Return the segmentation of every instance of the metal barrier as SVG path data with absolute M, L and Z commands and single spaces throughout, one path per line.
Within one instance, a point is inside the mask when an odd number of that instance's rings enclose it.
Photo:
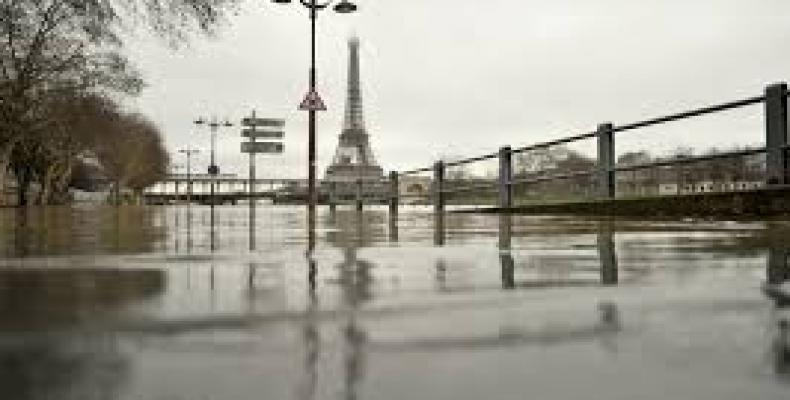
M 786 83 L 777 83 L 765 87 L 763 95 L 709 106 L 617 126 L 610 123 L 601 123 L 595 131 L 516 148 L 505 146 L 497 152 L 448 162 L 438 161 L 432 166 L 400 172 L 391 171 L 389 181 L 393 188 L 390 199 L 390 210 L 396 214 L 400 196 L 398 188 L 399 177 L 432 172 L 432 202 L 436 212 L 444 211 L 448 196 L 452 194 L 487 189 L 496 189 L 498 207 L 509 208 L 513 206 L 513 186 L 585 177 L 594 179 L 597 189 L 597 199 L 613 199 L 616 195 L 616 184 L 615 173 L 695 163 L 718 159 L 766 154 L 766 171 L 765 184 L 769 186 L 783 186 L 790 183 L 788 172 L 788 123 L 787 106 L 788 88 Z M 765 135 L 766 143 L 764 147 L 700 156 L 695 156 L 623 166 L 616 165 L 615 154 L 616 134 L 671 122 L 753 105 L 764 103 Z M 594 138 L 597 142 L 597 163 L 594 169 L 527 178 L 513 176 L 513 155 Z M 446 176 L 447 168 L 498 158 L 498 177 L 492 181 L 463 186 L 455 184 L 449 185 Z

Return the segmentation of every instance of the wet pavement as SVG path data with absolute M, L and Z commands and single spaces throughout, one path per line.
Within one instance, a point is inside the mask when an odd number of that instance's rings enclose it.
M 320 211 L 314 251 L 308 253 L 303 207 L 259 206 L 252 244 L 246 207 L 217 206 L 213 220 L 208 206 L 174 207 L 0 209 L 0 399 L 128 400 L 259 399 L 790 399 L 790 313 L 781 283 L 790 276 L 787 266 L 790 226 L 789 221 L 626 220 L 463 214 L 432 215 L 430 208 L 405 206 L 394 221 L 384 209 Z

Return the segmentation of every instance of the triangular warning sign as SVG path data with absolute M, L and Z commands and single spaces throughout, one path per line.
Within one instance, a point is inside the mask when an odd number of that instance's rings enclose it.
M 300 110 L 313 111 L 325 111 L 326 107 L 323 101 L 317 92 L 311 90 L 305 97 L 301 103 L 299 107 Z

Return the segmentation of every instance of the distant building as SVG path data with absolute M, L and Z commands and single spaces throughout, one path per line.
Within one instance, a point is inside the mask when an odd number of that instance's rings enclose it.
M 429 177 L 408 175 L 399 177 L 398 183 L 399 185 L 399 196 L 403 199 L 402 203 L 417 202 L 423 199 L 431 197 L 432 179 Z

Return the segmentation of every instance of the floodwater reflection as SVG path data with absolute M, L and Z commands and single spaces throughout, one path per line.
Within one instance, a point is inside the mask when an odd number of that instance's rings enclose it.
M 245 207 L 197 206 L 173 207 L 68 208 L 0 210 L 0 248 L 5 257 L 0 264 L 0 399 L 42 399 L 293 398 L 298 399 L 523 398 L 525 388 L 539 398 L 564 399 L 584 396 L 599 398 L 723 398 L 784 398 L 790 376 L 790 274 L 787 263 L 790 234 L 788 222 L 653 221 L 440 213 L 418 206 L 403 207 L 396 219 L 384 208 L 319 210 L 315 232 L 305 232 L 305 207 L 259 206 L 255 221 Z
M 0 391 L 4 399 L 25 400 L 101 400 L 118 398 L 131 373 L 130 359 L 124 354 L 113 337 L 105 335 L 92 335 L 77 337 L 56 336 L 21 342 L 0 341 Z
M 614 222 L 607 219 L 598 223 L 597 242 L 601 268 L 601 283 L 607 285 L 618 284 L 618 272 L 617 259 L 614 240 Z
M 14 209 L 0 209 L 0 247 L 5 249 L 4 253 L 6 258 L 23 258 L 31 256 L 48 256 L 82 254 L 105 254 L 152 252 L 157 250 L 157 246 L 168 233 L 168 227 L 157 222 L 164 211 L 145 207 L 106 207 L 95 209 L 65 207 L 34 207 Z
M 775 373 L 785 379 L 790 379 L 790 316 L 788 312 L 790 308 L 790 268 L 788 268 L 788 257 L 790 244 L 787 240 L 790 230 L 780 225 L 773 228 L 767 238 L 768 252 L 766 264 L 766 281 L 763 287 L 763 292 L 773 303 L 774 307 L 771 331 L 774 331 L 771 352 L 773 356 L 773 365 Z

